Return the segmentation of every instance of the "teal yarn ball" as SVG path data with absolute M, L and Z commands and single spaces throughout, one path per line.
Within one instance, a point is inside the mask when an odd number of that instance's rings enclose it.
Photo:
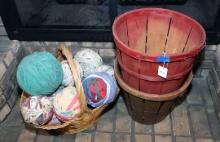
M 51 53 L 47 52 L 35 52 L 31 54 L 22 59 L 17 69 L 17 81 L 22 90 L 30 95 L 35 96 L 52 94 L 59 87 L 62 82 L 63 78 L 63 71 L 60 63 L 59 62 Z

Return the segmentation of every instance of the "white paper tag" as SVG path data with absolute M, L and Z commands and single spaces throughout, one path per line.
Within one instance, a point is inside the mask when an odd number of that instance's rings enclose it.
M 168 69 L 164 67 L 160 66 L 158 68 L 158 75 L 164 78 L 167 78 Z

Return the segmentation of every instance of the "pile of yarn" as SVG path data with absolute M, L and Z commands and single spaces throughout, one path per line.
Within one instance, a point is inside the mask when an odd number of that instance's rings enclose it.
M 60 63 L 51 53 L 47 52 L 34 52 L 23 59 L 20 63 L 17 70 L 17 79 L 18 83 L 21 88 L 27 95 L 23 102 L 21 104 L 22 114 L 26 122 L 31 124 L 38 125 L 58 125 L 69 120 L 73 119 L 81 111 L 78 96 L 76 92 L 73 76 L 69 65 L 67 61 L 65 60 Z M 77 61 L 75 61 L 78 70 L 80 75 L 81 67 Z
M 72 70 L 69 65 L 68 61 L 65 60 L 60 63 L 51 53 L 47 52 L 36 52 L 29 55 L 24 58 L 19 65 L 17 71 L 17 80 L 19 85 L 29 96 L 25 98 L 21 105 L 24 119 L 28 123 L 39 125 L 59 125 L 75 118 L 81 111 L 80 105 L 80 101 L 75 87 L 76 83 L 73 78 L 72 71 L 76 71 L 81 79 L 84 91 L 87 101 L 88 105 L 93 108 L 108 104 L 114 101 L 116 94 L 117 86 L 116 81 L 114 77 L 114 71 L 112 67 L 104 64 L 102 59 L 99 54 L 94 51 L 90 49 L 83 49 L 76 53 L 73 59 L 76 65 L 77 70 Z

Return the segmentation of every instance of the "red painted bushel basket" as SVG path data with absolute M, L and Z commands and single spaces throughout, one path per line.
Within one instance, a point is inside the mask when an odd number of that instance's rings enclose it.
M 205 32 L 202 26 L 192 18 L 178 12 L 170 10 L 158 8 L 143 8 L 124 13 L 115 19 L 113 26 L 113 33 L 114 39 L 117 49 L 117 59 L 122 72 L 123 80 L 130 86 L 143 92 L 161 94 L 168 93 L 176 90 L 181 87 L 181 86 L 192 69 L 195 59 L 199 52 L 204 48 L 206 36 Z M 163 78 L 158 75 L 158 69 L 159 65 L 168 68 L 167 78 Z M 170 61 L 166 62 L 162 62 L 157 59 L 165 56 Z

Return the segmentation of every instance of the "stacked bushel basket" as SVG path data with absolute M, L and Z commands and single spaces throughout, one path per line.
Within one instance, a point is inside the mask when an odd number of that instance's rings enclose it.
M 175 11 L 157 8 L 144 8 L 142 9 L 134 10 L 121 15 L 114 21 L 113 28 L 113 33 L 114 39 L 117 49 L 117 61 L 115 64 L 115 75 L 118 82 L 124 92 L 123 95 L 129 114 L 133 119 L 139 122 L 147 124 L 154 124 L 164 119 L 172 110 L 175 107 L 177 99 L 185 93 L 192 79 L 192 67 L 197 55 L 204 48 L 206 35 L 204 30 L 200 24 L 191 18 L 185 15 Z

